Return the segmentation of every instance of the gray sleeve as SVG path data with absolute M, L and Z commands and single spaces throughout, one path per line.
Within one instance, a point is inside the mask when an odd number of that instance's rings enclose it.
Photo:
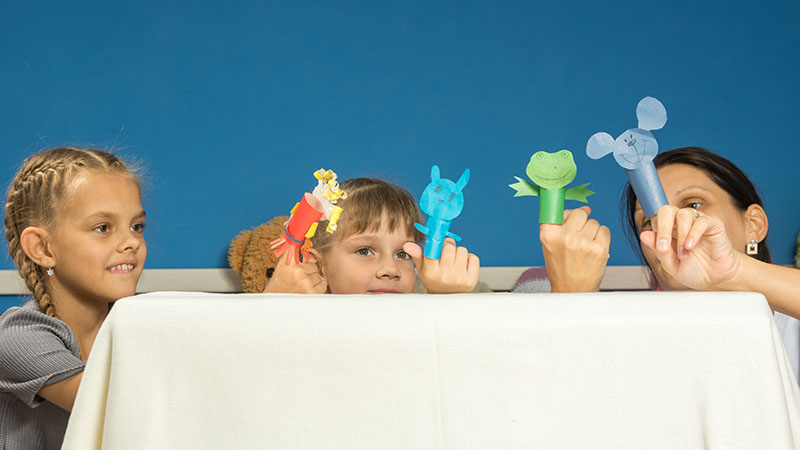
M 0 319 L 0 392 L 12 393 L 30 407 L 36 407 L 42 400 L 36 395 L 42 387 L 61 381 L 74 375 L 83 370 L 85 362 L 80 359 L 80 352 L 75 338 L 68 326 L 62 321 L 25 307 L 8 310 Z

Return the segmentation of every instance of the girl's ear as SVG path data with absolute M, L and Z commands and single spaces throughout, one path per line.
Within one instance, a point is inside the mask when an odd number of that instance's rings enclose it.
M 47 239 L 49 235 L 44 229 L 37 227 L 26 227 L 20 235 L 20 244 L 22 249 L 31 261 L 42 267 L 48 268 L 56 266 L 55 258 L 50 249 Z
M 760 242 L 766 237 L 768 229 L 768 218 L 763 208 L 757 204 L 751 204 L 744 213 L 744 217 L 746 225 L 746 234 L 748 241 L 755 239 Z

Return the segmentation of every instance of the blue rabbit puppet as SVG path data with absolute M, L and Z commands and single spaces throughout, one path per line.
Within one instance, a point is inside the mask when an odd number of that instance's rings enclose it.
M 440 259 L 444 238 L 450 237 L 457 241 L 461 241 L 461 237 L 448 231 L 451 223 L 462 211 L 464 203 L 463 189 L 469 181 L 470 172 L 467 168 L 455 183 L 448 179 L 440 178 L 440 171 L 438 165 L 433 165 L 431 171 L 431 181 L 425 189 L 420 199 L 420 209 L 429 216 L 425 226 L 415 223 L 415 227 L 421 232 L 427 236 L 424 251 L 424 256 L 430 259 Z

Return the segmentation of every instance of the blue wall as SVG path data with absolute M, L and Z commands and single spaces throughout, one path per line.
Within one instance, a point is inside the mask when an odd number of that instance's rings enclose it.
M 472 170 L 464 212 L 452 228 L 486 265 L 542 265 L 537 233 L 538 199 L 514 197 L 507 185 L 523 172 L 531 153 L 572 149 L 580 170 L 575 182 L 589 182 L 598 193 L 590 199 L 597 218 L 612 228 L 611 264 L 639 263 L 620 229 L 618 199 L 625 176 L 610 156 L 595 162 L 583 154 L 587 138 L 599 130 L 616 135 L 635 124 L 635 104 L 645 95 L 657 96 L 667 106 L 669 122 L 655 134 L 662 149 L 696 144 L 717 151 L 743 167 L 761 189 L 770 219 L 770 238 L 776 262 L 790 263 L 800 225 L 800 202 L 796 201 L 800 91 L 800 3 L 794 0 L 766 5 L 751 1 L 599 2 L 431 2 L 414 0 L 386 2 L 244 2 L 0 2 L 0 137 L 0 178 L 6 186 L 24 157 L 42 148 L 65 145 L 112 147 L 148 167 L 147 199 L 149 268 L 224 267 L 228 243 L 237 233 L 286 212 L 315 182 L 311 172 L 320 167 L 334 167 L 342 178 L 365 175 L 389 178 L 420 195 L 432 164 L 439 164 L 445 177 L 456 178 L 466 166 Z M 6 257 L 1 268 L 14 267 Z

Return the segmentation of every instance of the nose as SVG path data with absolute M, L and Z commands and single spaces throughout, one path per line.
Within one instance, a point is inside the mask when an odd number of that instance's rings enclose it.
M 140 248 L 143 245 L 144 239 L 141 234 L 138 234 L 130 230 L 126 230 L 123 235 L 120 239 L 117 249 L 119 252 L 124 253 L 129 252 L 136 253 Z
M 395 260 L 393 254 L 385 254 L 380 257 L 376 273 L 377 278 L 381 279 L 390 280 L 400 279 L 401 273 Z

